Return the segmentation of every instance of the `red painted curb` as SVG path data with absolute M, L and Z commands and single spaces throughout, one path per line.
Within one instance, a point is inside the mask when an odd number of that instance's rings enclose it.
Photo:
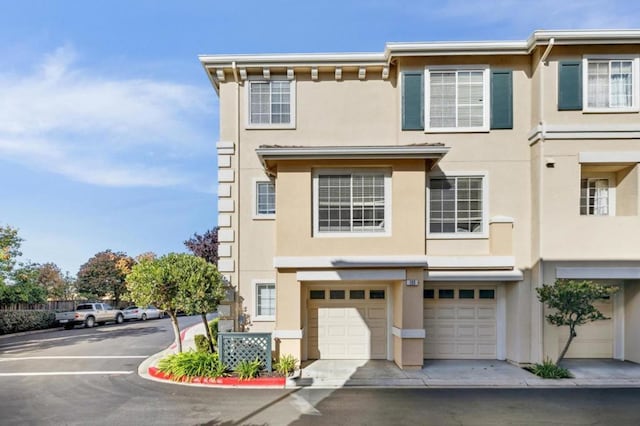
M 180 332 L 180 341 L 183 342 L 187 331 L 191 328 L 195 326 L 195 324 L 184 329 Z M 174 343 L 168 348 L 173 349 L 174 349 L 178 346 L 176 345 L 178 344 Z
M 209 385 L 228 386 L 234 387 L 239 386 L 263 387 L 285 386 L 286 382 L 286 377 L 259 377 L 252 379 L 241 380 L 235 377 L 207 378 L 203 377 L 199 377 L 188 380 L 183 380 L 183 382 Z M 163 380 L 171 380 L 171 376 L 161 372 L 155 367 L 149 367 L 148 372 L 151 376 Z

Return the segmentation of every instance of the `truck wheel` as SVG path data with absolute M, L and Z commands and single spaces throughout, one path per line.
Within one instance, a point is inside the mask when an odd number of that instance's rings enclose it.
M 74 324 L 72 323 L 68 323 L 64 325 L 64 329 L 66 330 L 70 330 L 74 328 Z
M 143 321 L 146 321 L 147 319 L 147 314 L 145 313 L 143 313 L 141 317 L 142 322 Z
M 85 326 L 86 328 L 90 328 L 94 327 L 95 323 L 95 318 L 92 316 L 90 316 L 85 319 Z
M 122 314 L 118 314 L 116 317 L 116 324 L 122 324 L 124 322 L 124 318 Z

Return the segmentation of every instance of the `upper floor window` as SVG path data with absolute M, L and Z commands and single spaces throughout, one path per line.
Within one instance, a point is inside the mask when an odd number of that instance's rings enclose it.
M 463 235 L 476 234 L 483 237 L 486 232 L 486 201 L 485 176 L 438 176 L 429 178 L 429 233 L 436 234 Z
M 271 80 L 250 80 L 248 86 L 248 128 L 255 128 L 268 127 L 271 128 L 291 128 L 295 126 L 294 111 L 295 87 L 293 81 L 272 78 Z
M 583 58 L 583 95 L 585 99 L 585 111 L 629 111 L 638 109 L 638 58 L 628 57 L 602 57 L 595 56 Z
M 389 215 L 389 176 L 383 172 L 344 172 L 321 172 L 314 178 L 315 210 L 314 219 L 315 234 L 325 234 L 338 233 L 342 234 L 385 233 L 389 232 L 389 227 L 387 223 Z
M 486 65 L 477 67 L 451 68 L 431 67 L 427 69 L 426 75 L 427 105 L 425 109 L 427 131 L 489 131 L 489 69 Z
M 255 216 L 263 218 L 273 218 L 275 214 L 275 185 L 269 181 L 256 181 L 255 192 Z

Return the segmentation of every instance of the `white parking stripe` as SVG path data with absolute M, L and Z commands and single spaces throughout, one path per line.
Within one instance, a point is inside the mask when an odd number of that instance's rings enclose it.
M 23 357 L 0 358 L 0 362 L 7 361 L 37 360 L 67 359 L 143 359 L 149 357 L 146 355 L 131 356 L 125 355 L 113 355 L 111 356 L 107 355 L 105 356 L 45 356 Z
M 69 375 L 125 375 L 134 373 L 134 371 L 79 371 L 77 372 L 35 372 L 13 373 L 0 373 L 0 377 L 30 376 L 46 376 Z

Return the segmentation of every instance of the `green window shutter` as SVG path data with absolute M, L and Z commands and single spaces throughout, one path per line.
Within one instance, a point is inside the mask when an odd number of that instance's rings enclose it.
M 402 130 L 424 130 L 424 93 L 423 82 L 424 80 L 422 72 L 404 72 L 402 75 Z
M 581 61 L 565 61 L 559 63 L 558 84 L 558 110 L 582 110 L 582 70 Z
M 513 129 L 513 97 L 512 70 L 497 70 L 491 70 L 490 98 L 491 108 L 491 129 Z

